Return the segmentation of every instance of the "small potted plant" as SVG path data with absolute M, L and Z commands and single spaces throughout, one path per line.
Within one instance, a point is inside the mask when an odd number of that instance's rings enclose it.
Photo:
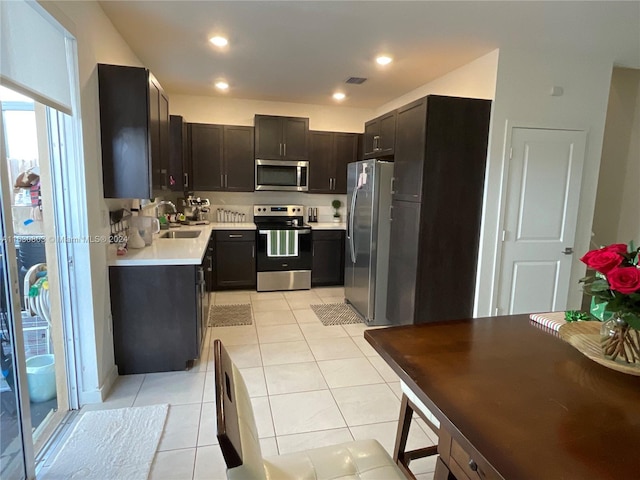
M 339 199 L 334 199 L 331 204 L 334 209 L 333 221 L 337 223 L 339 223 L 341 219 L 340 218 L 339 208 L 341 207 L 342 203 Z

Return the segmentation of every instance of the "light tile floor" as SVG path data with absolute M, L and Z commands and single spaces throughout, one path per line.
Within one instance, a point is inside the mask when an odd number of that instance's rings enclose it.
M 84 406 L 82 411 L 170 403 L 169 415 L 151 471 L 150 480 L 225 480 L 225 467 L 216 436 L 212 351 L 213 339 L 220 338 L 241 371 L 250 392 L 264 457 L 358 439 L 375 438 L 392 454 L 401 399 L 399 379 L 363 337 L 365 324 L 324 327 L 310 308 L 311 304 L 341 302 L 344 296 L 343 288 L 318 288 L 308 291 L 282 292 L 220 292 L 213 294 L 212 301 L 217 304 L 251 303 L 255 323 L 250 326 L 208 328 L 204 351 L 201 358 L 190 371 L 121 376 L 104 404 Z M 423 422 L 414 420 L 408 443 L 409 449 L 428 446 L 437 442 L 437 437 Z M 435 457 L 413 461 L 411 467 L 419 480 L 433 479 Z

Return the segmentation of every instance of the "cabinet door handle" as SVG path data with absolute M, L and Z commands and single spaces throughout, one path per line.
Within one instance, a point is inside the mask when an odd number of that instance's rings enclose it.
M 392 221 L 393 221 L 393 208 L 392 204 L 389 208 L 389 220 Z
M 184 187 L 187 188 L 188 188 L 189 183 L 188 178 L 188 173 L 185 173 L 183 174 L 184 178 Z
M 391 181 L 390 192 L 391 194 L 395 194 L 396 193 L 394 189 L 395 185 L 395 177 L 391 177 Z
M 284 143 L 283 146 L 283 148 L 284 154 L 282 155 L 286 157 L 286 143 Z
M 332 190 L 332 179 L 330 176 L 329 181 L 329 190 Z
M 241 238 L 244 236 L 241 234 L 229 234 L 228 237 L 231 238 Z
M 253 245 L 252 248 L 252 258 L 255 258 L 255 245 Z
M 224 175 L 225 183 L 225 188 L 228 188 L 228 175 L 226 174 Z
M 224 187 L 224 175 L 222 174 L 220 174 L 221 180 L 220 178 L 221 182 L 221 187 Z
M 282 143 L 279 143 L 279 155 L 282 156 Z

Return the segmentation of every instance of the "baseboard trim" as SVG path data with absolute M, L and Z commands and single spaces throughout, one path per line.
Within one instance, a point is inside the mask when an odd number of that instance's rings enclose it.
M 113 365 L 112 369 L 108 373 L 104 382 L 98 389 L 91 391 L 86 391 L 82 392 L 79 399 L 80 401 L 80 407 L 86 404 L 101 403 L 105 401 L 113 386 L 118 376 L 118 370 L 116 365 Z

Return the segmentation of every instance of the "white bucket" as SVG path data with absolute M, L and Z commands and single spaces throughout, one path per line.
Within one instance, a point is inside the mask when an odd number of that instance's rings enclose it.
M 27 382 L 31 402 L 38 403 L 50 400 L 56 396 L 55 361 L 53 354 L 46 354 L 34 356 L 26 360 Z

